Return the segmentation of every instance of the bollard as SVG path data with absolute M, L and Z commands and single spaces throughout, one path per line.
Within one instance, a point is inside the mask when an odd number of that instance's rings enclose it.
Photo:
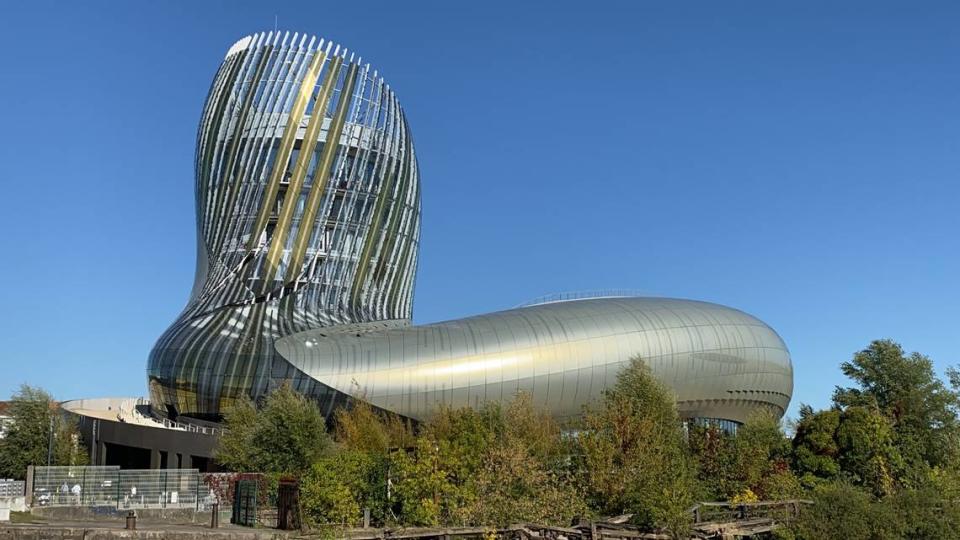
M 136 530 L 136 513 L 133 511 L 129 511 L 126 517 L 126 524 L 125 529 L 130 530 Z
M 363 528 L 366 528 L 365 529 L 370 527 L 371 516 L 371 512 L 369 507 L 365 508 L 364 507 L 363 518 Z
M 213 503 L 212 508 L 211 519 L 211 523 L 210 528 L 219 528 L 219 503 Z

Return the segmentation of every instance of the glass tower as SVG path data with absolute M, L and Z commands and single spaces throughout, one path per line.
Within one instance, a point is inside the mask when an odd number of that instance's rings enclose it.
M 307 329 L 376 322 L 380 328 L 409 325 L 419 238 L 419 171 L 409 127 L 395 95 L 377 72 L 353 53 L 330 42 L 297 33 L 263 33 L 244 38 L 230 48 L 212 83 L 199 125 L 196 150 L 197 268 L 194 287 L 185 310 L 155 344 L 148 362 L 151 401 L 172 416 L 181 414 L 214 419 L 234 400 L 243 396 L 258 398 L 281 380 L 290 380 L 302 391 L 321 396 L 325 391 L 275 355 L 274 342 L 282 336 Z

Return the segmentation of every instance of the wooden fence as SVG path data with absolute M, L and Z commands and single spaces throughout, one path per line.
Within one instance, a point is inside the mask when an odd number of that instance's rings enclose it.
M 482 527 L 410 528 L 380 528 L 341 529 L 336 532 L 335 537 L 351 540 L 443 540 L 466 539 L 527 540 L 671 540 L 672 536 L 663 532 L 643 531 L 627 522 L 632 516 L 626 515 L 594 521 L 584 521 L 569 527 L 560 527 L 529 523 L 521 523 L 502 528 Z M 803 505 L 813 504 L 811 500 L 764 501 L 749 503 L 707 502 L 696 504 L 689 510 L 693 518 L 691 539 L 706 540 L 713 539 L 724 540 L 747 537 L 770 532 L 799 516 Z

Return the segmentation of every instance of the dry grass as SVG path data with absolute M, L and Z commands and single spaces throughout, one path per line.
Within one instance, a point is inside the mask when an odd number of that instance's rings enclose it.
M 32 515 L 30 512 L 10 512 L 10 522 L 16 524 L 43 523 L 46 521 L 41 517 Z

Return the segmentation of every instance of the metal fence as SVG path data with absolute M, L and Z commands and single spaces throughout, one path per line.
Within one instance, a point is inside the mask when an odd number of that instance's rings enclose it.
M 20 497 L 25 495 L 25 482 L 11 479 L 0 479 L 0 497 Z
M 33 503 L 42 506 L 115 507 L 119 509 L 158 508 L 180 508 L 200 511 L 207 510 L 216 500 L 196 469 L 122 470 L 115 466 L 94 466 L 66 467 L 37 467 L 34 472 L 33 489 Z

